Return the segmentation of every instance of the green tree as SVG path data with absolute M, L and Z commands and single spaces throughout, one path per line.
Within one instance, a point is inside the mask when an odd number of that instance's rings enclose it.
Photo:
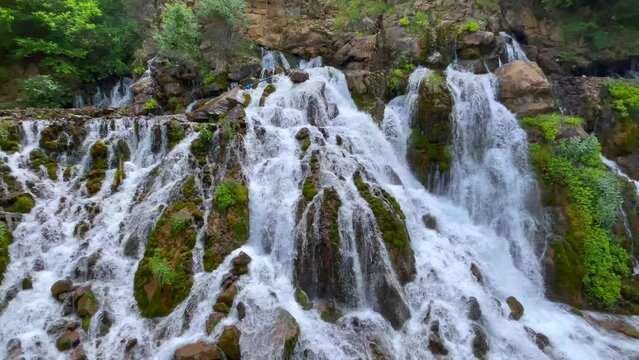
M 47 75 L 40 75 L 28 79 L 23 82 L 22 89 L 25 103 L 29 106 L 36 107 L 42 107 L 55 108 L 64 106 L 67 102 L 68 99 L 65 99 L 65 93 L 60 84 Z
M 202 0 L 198 3 L 197 14 L 200 19 L 214 18 L 215 17 L 220 18 L 230 25 L 239 30 L 243 29 L 248 25 L 249 21 L 247 15 L 245 14 L 246 6 L 246 2 L 243 0 Z
M 181 2 L 175 2 L 166 5 L 165 11 L 162 15 L 162 23 L 160 32 L 156 35 L 155 39 L 158 45 L 158 51 L 160 55 L 172 61 L 183 62 L 199 58 L 199 46 L 201 42 L 201 36 L 198 31 L 198 26 L 194 15 L 191 9 Z

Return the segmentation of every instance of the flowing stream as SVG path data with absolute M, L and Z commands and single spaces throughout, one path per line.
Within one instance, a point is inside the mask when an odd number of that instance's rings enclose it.
M 389 102 L 381 128 L 368 115 L 356 109 L 342 72 L 313 60 L 307 70 L 311 79 L 296 85 L 284 74 L 273 77 L 276 90 L 259 106 L 265 83 L 250 91 L 252 101 L 246 110 L 248 131 L 244 139 L 243 173 L 249 181 L 251 238 L 239 250 L 251 255 L 250 273 L 237 281 L 240 291 L 235 300 L 247 304 L 247 317 L 240 321 L 234 311 L 208 336 L 203 328 L 232 257 L 210 274 L 201 270 L 200 238 L 194 252 L 194 283 L 189 297 L 164 319 L 142 319 L 133 296 L 133 279 L 146 237 L 184 179 L 194 172 L 188 148 L 197 135 L 192 128 L 175 148 L 167 149 L 166 127 L 171 118 L 93 120 L 82 125 L 87 134 L 77 151 L 59 157 L 59 181 L 45 180 L 26 165 L 29 152 L 37 147 L 41 131 L 50 121 L 23 121 L 20 152 L 0 155 L 15 176 L 33 192 L 38 204 L 15 229 L 9 268 L 0 289 L 0 357 L 4 357 L 8 341 L 18 339 L 27 359 L 65 359 L 55 348 L 55 337 L 47 332 L 63 319 L 61 305 L 51 297 L 50 286 L 65 276 L 90 283 L 101 305 L 97 318 L 108 310 L 113 322 L 110 331 L 101 337 L 95 321 L 81 342 L 90 359 L 171 359 L 177 347 L 200 340 L 215 341 L 223 326 L 235 323 L 242 332 L 240 341 L 244 359 L 271 359 L 277 350 L 268 336 L 278 308 L 284 308 L 297 319 L 301 332 L 294 359 L 375 359 L 380 353 L 391 359 L 435 359 L 428 345 L 435 327 L 451 359 L 472 359 L 478 326 L 487 335 L 488 359 L 638 359 L 639 343 L 595 327 L 568 307 L 545 299 L 541 261 L 544 249 L 543 226 L 535 180 L 528 167 L 526 134 L 518 127 L 515 117 L 496 101 L 494 75 L 476 75 L 449 68 L 445 74 L 455 102 L 453 118 L 453 163 L 449 194 L 434 196 L 412 175 L 406 160 L 406 146 L 416 105 L 419 83 L 431 75 L 429 69 L 419 69 L 411 76 L 408 94 Z M 320 197 L 331 187 L 340 197 L 339 217 L 340 249 L 349 288 L 339 306 L 344 315 L 335 325 L 323 321 L 317 308 L 305 312 L 295 300 L 299 234 L 305 230 L 297 212 L 307 164 L 314 154 L 319 160 Z M 372 213 L 352 181 L 356 172 L 394 196 L 402 209 L 415 258 L 416 277 L 403 287 L 396 279 L 387 253 L 375 233 Z M 108 171 L 101 191 L 89 198 L 81 182 L 89 167 L 89 148 L 96 140 L 126 142 L 132 155 L 125 165 L 126 177 L 117 192 L 110 191 L 116 168 Z M 405 312 L 385 313 L 384 297 L 378 294 L 380 281 L 396 296 L 398 309 L 405 302 Z M 526 308 L 520 321 L 510 320 L 506 299 L 514 295 Z M 311 146 L 302 152 L 296 136 L 303 127 L 309 130 Z M 541 351 L 530 330 L 547 335 L 552 345 Z M 82 240 L 73 231 L 80 220 L 94 224 Z M 96 252 L 100 255 L 90 276 L 81 265 Z M 19 284 L 26 275 L 33 277 L 33 290 L 19 290 Z M 134 351 L 124 356 L 125 341 L 136 337 L 138 344 Z M 476 300 L 482 316 L 469 318 L 469 304 Z M 424 226 L 425 214 L 437 219 L 436 230 Z M 473 265 L 481 271 L 484 283 L 477 282 L 470 269 Z M 403 326 L 392 326 L 388 318 L 405 316 Z M 68 181 L 62 180 L 67 163 L 74 166 Z M 204 191 L 206 204 L 211 191 Z

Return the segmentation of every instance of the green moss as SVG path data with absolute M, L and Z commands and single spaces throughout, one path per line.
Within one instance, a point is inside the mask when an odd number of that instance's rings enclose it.
M 185 126 L 182 122 L 176 120 L 170 121 L 167 126 L 168 147 L 170 151 L 172 149 L 186 137 Z
M 600 158 L 601 147 L 594 136 L 585 139 L 573 138 L 552 142 L 556 120 L 545 120 L 548 129 L 545 143 L 530 145 L 531 161 L 540 175 L 547 205 L 563 207 L 567 220 L 567 230 L 563 239 L 553 244 L 555 277 L 554 285 L 556 294 L 564 300 L 580 306 L 584 297 L 593 305 L 609 309 L 613 307 L 621 296 L 621 282 L 630 275 L 629 266 L 629 255 L 622 247 L 622 241 L 613 236 L 612 227 L 620 218 L 619 210 L 622 202 L 620 183 L 613 174 L 608 171 Z
M 57 172 L 58 166 L 55 160 L 51 159 L 43 152 L 39 150 L 35 150 L 30 153 L 30 162 L 31 166 L 34 171 L 39 171 L 42 166 L 45 167 L 47 173 L 50 179 L 54 181 L 58 179 Z
M 239 203 L 246 203 L 248 200 L 248 189 L 235 180 L 228 180 L 221 183 L 215 188 L 214 197 L 215 202 L 218 208 L 224 210 Z
M 546 141 L 553 142 L 564 124 L 579 126 L 583 124 L 583 120 L 578 117 L 573 117 L 565 116 L 555 113 L 550 114 L 544 114 L 533 117 L 528 117 L 521 120 L 520 123 L 523 127 L 534 127 L 539 128 L 542 132 Z
M 397 202 L 390 194 L 383 192 L 379 195 L 374 195 L 371 190 L 370 186 L 365 182 L 358 173 L 354 178 L 354 182 L 360 194 L 369 205 L 375 217 L 384 242 L 390 247 L 398 249 L 403 249 L 407 247 L 409 243 L 409 236 L 404 221 L 404 216 Z
M 25 214 L 30 213 L 35 205 L 35 200 L 31 195 L 27 194 L 20 194 L 14 203 L 6 208 L 6 212 L 20 213 Z
M 108 149 L 107 145 L 100 141 L 98 141 L 92 145 L 90 151 L 91 161 L 91 167 L 88 173 L 85 175 L 87 191 L 89 195 L 93 195 L 100 191 L 103 182 L 106 175 L 108 155 Z
M 82 328 L 86 333 L 89 330 L 92 318 L 90 317 L 85 317 L 83 318 L 82 319 Z
M 154 98 L 152 98 L 147 101 L 146 101 L 144 105 L 144 109 L 147 111 L 152 111 L 156 109 L 160 108 L 158 101 Z
M 311 144 L 311 142 L 310 137 L 306 137 L 303 141 L 302 143 L 301 150 L 304 152 L 310 148 Z
M 0 123 L 0 149 L 6 152 L 11 153 L 19 151 L 18 136 L 16 129 L 16 127 L 14 124 L 4 123 Z
M 613 99 L 615 107 L 622 119 L 627 120 L 633 118 L 637 121 L 639 121 L 639 84 L 625 81 L 608 81 L 607 86 L 608 90 Z
M 13 241 L 13 238 L 11 233 L 7 227 L 4 222 L 0 222 L 0 283 L 2 283 L 4 276 L 6 270 L 10 261 L 9 251 L 9 247 Z
M 313 305 L 308 296 L 302 289 L 298 288 L 297 288 L 294 295 L 295 295 L 295 299 L 302 308 L 302 309 L 307 311 L 311 309 L 312 309 Z
M 375 102 L 375 97 L 369 94 L 353 94 L 352 97 L 358 109 L 362 112 L 370 113 L 374 106 Z
M 474 20 L 469 20 L 459 26 L 458 29 L 459 32 L 471 32 L 471 33 L 479 31 L 480 27 L 480 25 L 478 21 Z

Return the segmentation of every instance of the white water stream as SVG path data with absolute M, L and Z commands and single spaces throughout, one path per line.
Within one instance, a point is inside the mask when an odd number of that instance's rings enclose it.
M 239 250 L 251 255 L 250 273 L 237 281 L 240 292 L 234 301 L 247 304 L 247 317 L 239 322 L 234 311 L 208 336 L 203 329 L 232 255 L 212 274 L 197 268 L 191 295 L 166 318 L 151 320 L 141 318 L 133 295 L 133 277 L 144 246 L 131 258 L 123 254 L 130 237 L 145 238 L 181 183 L 193 171 L 188 160 L 189 144 L 197 135 L 191 133 L 169 153 L 164 137 L 160 151 L 153 153 L 153 126 L 170 120 L 162 117 L 150 120 L 119 119 L 111 127 L 107 121 L 93 120 L 84 125 L 88 133 L 77 158 L 61 156 L 60 170 L 68 163 L 77 164 L 76 173 L 69 182 L 44 180 L 24 165 L 30 151 L 37 147 L 39 133 L 48 122 L 23 122 L 24 135 L 18 154 L 0 153 L 21 183 L 30 183 L 38 204 L 14 232 L 15 242 L 10 248 L 11 262 L 0 290 L 0 300 L 15 295 L 0 313 L 0 358 L 9 340 L 19 338 L 26 358 L 63 359 L 46 329 L 62 318 L 60 305 L 51 297 L 50 286 L 57 280 L 72 275 L 80 258 L 101 252 L 91 284 L 103 311 L 110 311 L 114 321 L 109 334 L 99 338 L 96 323 L 81 342 L 90 359 L 124 359 L 124 342 L 135 337 L 139 345 L 127 356 L 138 359 L 171 359 L 176 347 L 199 340 L 215 341 L 223 326 L 237 322 L 244 359 L 273 359 L 274 345 L 269 339 L 270 326 L 280 307 L 290 311 L 302 330 L 294 359 L 374 359 L 377 350 L 391 359 L 435 359 L 427 347 L 432 325 L 437 321 L 450 359 L 473 359 L 473 325 L 479 324 L 487 334 L 490 359 L 636 359 L 639 355 L 639 343 L 594 327 L 563 305 L 551 302 L 544 298 L 540 247 L 535 183 L 528 167 L 526 138 L 512 114 L 495 100 L 494 77 L 447 70 L 448 83 L 454 98 L 454 153 L 450 195 L 433 196 L 414 178 L 404 158 L 419 82 L 431 72 L 420 68 L 411 76 L 410 93 L 389 103 L 381 130 L 368 115 L 358 111 L 350 95 L 343 73 L 330 67 L 307 68 L 311 79 L 297 86 L 282 74 L 272 80 L 277 89 L 260 108 L 259 101 L 266 83 L 251 91 L 252 100 L 247 112 L 248 132 L 244 140 L 243 171 L 249 182 L 251 225 L 250 241 Z M 305 174 L 303 168 L 313 151 L 319 155 L 321 186 L 335 188 L 341 200 L 339 215 L 342 256 L 349 259 L 351 280 L 350 305 L 339 306 L 345 315 L 336 325 L 322 321 L 317 310 L 303 311 L 294 298 L 294 287 L 297 224 L 296 211 Z M 395 331 L 379 312 L 379 300 L 370 289 L 377 277 L 393 274 L 384 250 L 374 258 L 362 258 L 357 239 L 372 230 L 368 207 L 351 181 L 356 170 L 394 196 L 404 212 L 416 260 L 417 278 L 403 287 L 391 279 L 390 286 L 398 289 L 411 314 L 401 329 Z M 126 179 L 115 194 L 109 188 L 116 170 L 108 171 L 102 191 L 87 198 L 81 184 L 91 144 L 98 140 L 124 140 L 131 148 L 131 159 L 126 164 Z M 94 203 L 102 207 L 84 241 L 73 235 L 75 224 L 90 217 L 87 206 Z M 506 298 L 513 295 L 526 307 L 521 321 L 509 320 Z M 548 336 L 552 347 L 542 353 L 528 334 L 525 326 Z M 312 143 L 308 151 L 303 153 L 295 136 L 304 126 L 309 129 Z M 479 321 L 468 320 L 468 298 L 475 297 L 483 314 Z M 437 231 L 426 228 L 421 218 L 428 213 L 437 219 Z M 16 290 L 24 276 L 33 276 L 33 290 Z M 483 273 L 484 285 L 478 283 L 470 272 L 472 263 Z

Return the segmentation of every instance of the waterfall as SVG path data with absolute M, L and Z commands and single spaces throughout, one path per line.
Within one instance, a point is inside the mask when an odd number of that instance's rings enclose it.
M 528 167 L 526 136 L 511 113 L 495 100 L 495 81 L 492 75 L 475 75 L 450 69 L 445 74 L 455 102 L 453 117 L 454 141 L 450 194 L 430 194 L 412 174 L 406 160 L 406 147 L 414 115 L 420 82 L 432 75 L 429 69 L 419 69 L 411 76 L 408 94 L 390 101 L 381 127 L 354 105 L 343 73 L 333 67 L 306 66 L 311 79 L 295 85 L 284 73 L 273 77 L 274 92 L 260 105 L 265 82 L 248 92 L 252 99 L 246 110 L 247 132 L 243 139 L 242 172 L 249 184 L 250 239 L 212 272 L 202 271 L 200 237 L 193 253 L 194 282 L 190 294 L 169 316 L 152 320 L 141 318 L 133 293 L 133 279 L 148 234 L 185 179 L 196 172 L 189 146 L 197 137 L 194 124 L 186 124 L 186 136 L 170 150 L 166 127 L 175 117 L 99 119 L 80 124 L 84 136 L 75 150 L 57 155 L 58 180 L 51 180 L 26 165 L 31 151 L 39 147 L 41 133 L 52 121 L 22 121 L 20 150 L 12 155 L 1 151 L 0 156 L 17 180 L 35 196 L 37 204 L 15 230 L 9 267 L 0 289 L 0 358 L 5 356 L 8 340 L 19 339 L 26 358 L 63 358 L 48 330 L 59 327 L 64 309 L 52 298 L 50 288 L 55 281 L 67 277 L 90 284 L 101 306 L 97 317 L 108 310 L 113 320 L 109 333 L 100 336 L 99 324 L 92 323 L 82 345 L 91 359 L 171 359 L 178 346 L 199 341 L 214 342 L 224 325 L 236 324 L 241 331 L 242 359 L 267 359 L 277 357 L 270 333 L 279 309 L 284 308 L 296 319 L 301 331 L 293 359 L 436 359 L 428 345 L 430 339 L 439 338 L 451 359 L 472 359 L 479 334 L 485 334 L 489 359 L 633 359 L 639 356 L 638 344 L 595 327 L 566 306 L 545 300 L 535 239 L 538 228 L 536 184 Z M 379 196 L 395 199 L 403 214 L 415 267 L 414 277 L 407 282 L 398 281 L 403 270 L 397 266 L 376 228 L 375 214 L 355 181 L 356 176 Z M 334 294 L 306 280 L 327 276 L 315 270 L 323 265 L 304 247 L 317 239 L 321 219 L 318 211 L 332 196 L 339 198 L 337 217 L 339 281 L 333 278 Z M 234 302 L 246 304 L 246 317 L 240 321 L 234 310 L 209 336 L 203 329 L 233 257 L 242 251 L 251 256 L 250 272 L 236 282 L 240 290 Z M 109 164 L 115 160 L 112 144 L 126 142 L 132 156 L 124 164 L 126 176 L 116 192 L 110 188 L 118 170 L 110 166 L 101 189 L 95 195 L 87 196 L 83 180 L 91 165 L 90 148 L 98 139 L 109 145 Z M 314 308 L 306 312 L 295 300 L 296 287 L 307 285 L 313 292 Z M 525 316 L 518 321 L 509 320 L 508 296 L 515 296 L 525 307 Z M 334 305 L 344 315 L 335 325 L 321 319 L 321 306 Z M 305 201 L 301 186 L 310 176 L 316 176 L 317 194 Z M 547 335 L 552 345 L 541 351 L 530 334 L 532 330 Z M 86 277 L 81 266 L 92 254 L 99 254 L 91 276 Z M 198 180 L 206 210 L 210 208 L 212 190 Z M 83 237 L 74 233 L 74 228 L 85 220 L 93 225 Z M 132 354 L 124 355 L 125 342 L 135 337 L 138 344 Z M 19 283 L 29 274 L 33 280 L 32 290 L 19 290 Z M 427 215 L 437 220 L 435 229 L 427 228 L 422 218 Z M 469 315 L 469 304 L 479 305 L 482 314 Z M 483 283 L 478 282 L 471 271 L 473 267 L 481 271 Z M 308 133 L 308 146 L 302 146 L 299 135 Z M 69 164 L 67 180 L 62 174 Z
M 133 79 L 126 77 L 117 81 L 110 90 L 108 94 L 103 92 L 101 88 L 98 86 L 95 93 L 89 98 L 88 105 L 100 108 L 106 108 L 110 107 L 115 108 L 120 108 L 125 107 L 132 103 L 133 99 L 133 95 L 131 87 Z M 77 95 L 74 99 L 74 108 L 81 108 L 85 107 L 87 103 L 81 95 Z
M 285 69 L 291 69 L 290 65 L 283 53 L 277 51 L 269 50 L 262 48 L 262 71 L 260 77 L 262 79 L 264 79 L 274 75 L 278 67 Z
M 498 38 L 501 44 L 502 50 L 501 57 L 504 63 L 507 63 L 512 61 L 519 60 L 529 61 L 529 60 L 525 52 L 519 43 L 511 36 L 505 32 L 499 32 L 499 36 Z

